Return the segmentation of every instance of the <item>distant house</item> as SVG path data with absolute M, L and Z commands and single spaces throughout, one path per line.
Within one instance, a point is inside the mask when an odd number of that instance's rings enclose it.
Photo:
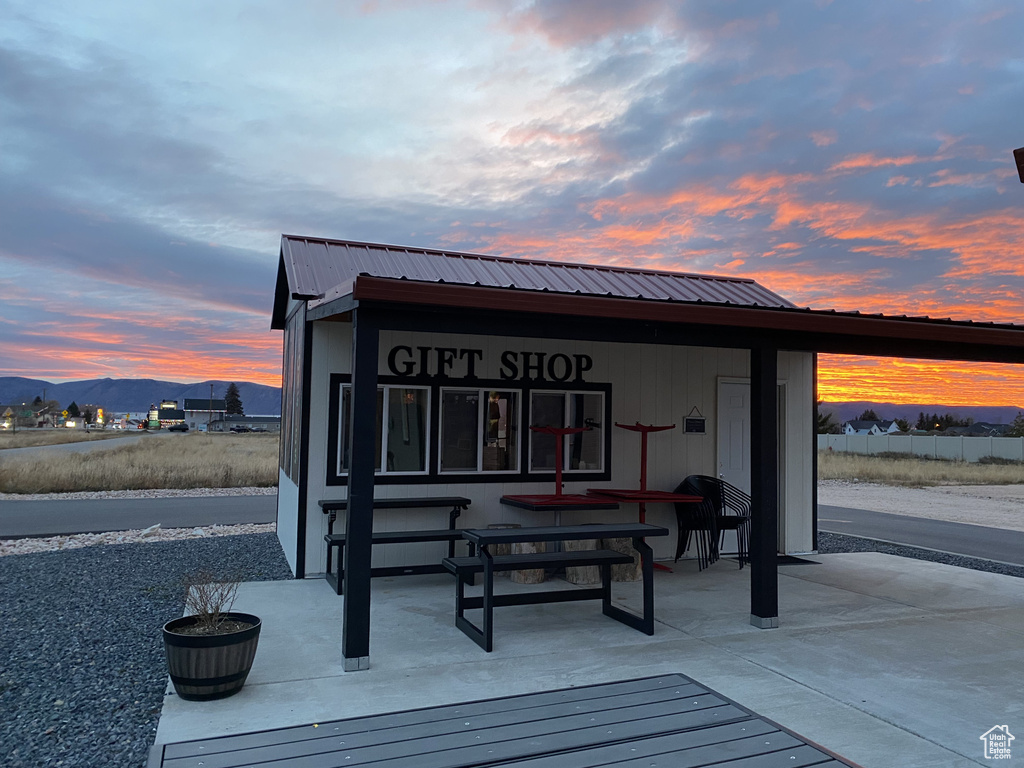
M 160 427 L 164 428 L 185 422 L 185 412 L 177 407 L 177 400 L 162 400 L 157 413 L 157 417 Z
M 1011 429 L 1013 425 L 1003 424 L 995 424 L 984 422 L 976 422 L 968 427 L 967 436 L 977 436 L 994 437 L 1005 436 Z
M 204 427 L 214 421 L 220 420 L 226 412 L 226 404 L 224 399 L 185 398 L 183 408 L 184 420 L 191 430 Z
M 209 428 L 211 432 L 243 432 L 247 431 L 256 432 L 280 432 L 281 426 L 281 416 L 253 416 L 230 414 L 225 414 L 220 418 L 211 422 Z
M 889 420 L 852 420 L 844 423 L 843 428 L 843 433 L 847 435 L 878 435 L 895 433 L 900 431 L 898 426 L 895 421 Z
M 4 429 L 34 427 L 43 427 L 51 425 L 52 419 L 48 406 L 42 405 L 30 405 L 23 403 L 15 404 L 0 404 L 0 428 Z
M 934 432 L 931 434 L 940 434 L 945 436 L 988 437 L 996 437 L 1005 436 L 1007 432 L 1011 429 L 1011 425 L 1003 424 L 995 424 L 984 422 L 976 422 L 968 426 L 961 426 L 949 427 L 943 431 L 939 432 Z

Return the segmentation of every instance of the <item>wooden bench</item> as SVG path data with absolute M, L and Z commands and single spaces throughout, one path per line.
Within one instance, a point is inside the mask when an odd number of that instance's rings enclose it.
M 456 527 L 456 520 L 471 503 L 470 499 L 463 497 L 411 497 L 403 498 L 374 499 L 373 509 L 404 509 L 449 508 L 449 527 L 442 529 L 433 529 L 398 531 L 373 531 L 371 544 L 423 543 L 428 542 L 448 542 L 448 557 L 455 557 L 455 542 L 463 539 L 463 530 Z M 347 500 L 320 500 L 318 503 L 324 514 L 329 514 L 328 531 L 324 538 L 327 544 L 326 579 L 339 595 L 343 592 L 345 533 L 334 533 L 333 528 L 338 512 L 347 510 Z M 386 576 L 445 572 L 444 566 L 438 562 L 426 564 L 376 567 L 371 569 L 371 576 Z M 337 573 L 333 568 L 337 559 Z M 470 554 L 474 553 L 471 545 Z
M 493 650 L 493 611 L 494 607 L 601 599 L 603 614 L 649 635 L 654 634 L 653 597 L 653 553 L 643 537 L 667 535 L 667 528 L 639 523 L 554 526 L 505 529 L 466 529 L 462 537 L 479 548 L 476 556 L 446 558 L 442 562 L 444 567 L 456 575 L 456 626 L 488 653 Z M 595 550 L 493 555 L 489 551 L 490 546 L 523 542 L 546 542 L 630 537 L 642 560 L 643 616 L 638 616 L 613 605 L 611 601 L 611 565 L 634 562 L 631 555 L 609 550 Z M 494 572 L 539 568 L 553 568 L 597 565 L 601 573 L 601 587 L 585 589 L 534 590 L 517 593 L 494 595 Z M 466 596 L 465 587 L 476 573 L 483 573 L 483 596 Z M 481 626 L 474 625 L 465 615 L 465 611 L 483 608 Z

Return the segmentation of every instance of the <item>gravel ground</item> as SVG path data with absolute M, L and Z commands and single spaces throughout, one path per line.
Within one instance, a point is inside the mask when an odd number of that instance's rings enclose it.
M 854 552 L 879 552 L 898 556 L 935 562 L 966 568 L 1024 578 L 1024 567 L 975 558 L 939 552 L 931 550 L 885 543 L 869 539 L 832 533 L 818 532 L 818 553 L 823 554 Z
M 245 581 L 288 579 L 291 575 L 275 534 L 267 533 L 161 542 L 97 546 L 0 558 L 0 582 L 3 586 L 0 615 L 0 763 L 7 768 L 144 766 L 155 735 L 167 682 L 160 628 L 183 613 L 182 575 L 203 566 L 241 574 Z

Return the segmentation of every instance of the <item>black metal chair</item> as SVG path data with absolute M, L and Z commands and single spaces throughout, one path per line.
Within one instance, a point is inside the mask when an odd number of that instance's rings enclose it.
M 700 542 L 698 542 L 698 557 L 701 568 L 719 559 L 721 549 L 724 545 L 725 531 L 733 530 L 736 534 L 739 563 L 741 569 L 749 556 L 749 538 L 751 497 L 738 488 L 718 478 L 700 475 L 691 475 L 684 480 L 676 492 L 697 495 L 703 497 L 706 508 L 702 514 L 711 521 L 708 535 L 710 546 L 710 556 L 700 557 Z M 681 551 L 677 548 L 677 559 L 685 549 L 684 545 Z M 677 519 L 681 513 L 677 505 Z M 683 515 L 682 522 L 688 522 Z
M 714 508 L 710 500 L 704 498 L 699 502 L 674 502 L 677 518 L 677 545 L 675 561 L 679 559 L 688 548 L 692 537 L 695 543 L 699 569 L 703 569 L 718 559 L 717 535 Z M 685 481 L 675 489 L 674 493 L 700 496 Z

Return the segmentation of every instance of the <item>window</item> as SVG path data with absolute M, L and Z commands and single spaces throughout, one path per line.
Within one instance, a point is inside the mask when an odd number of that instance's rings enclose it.
M 556 389 L 558 383 L 545 383 L 543 389 L 496 379 L 435 381 L 430 378 L 413 380 L 395 375 L 378 378 L 373 435 L 355 435 L 356 449 L 373 456 L 377 484 L 532 482 L 551 475 L 555 467 L 555 437 L 528 432 L 528 425 L 591 426 L 591 431 L 564 437 L 562 467 L 578 479 L 610 479 L 610 437 L 602 425 L 610 423 L 611 386 L 606 384 L 573 384 L 573 389 Z M 349 484 L 352 392 L 350 374 L 331 373 L 325 483 L 330 487 Z
M 519 393 L 513 391 L 445 388 L 441 390 L 440 433 L 440 472 L 518 472 Z
M 377 392 L 375 445 L 375 470 L 381 474 L 427 473 L 427 451 L 429 428 L 429 389 L 422 387 L 379 386 Z M 341 384 L 341 403 L 337 450 L 339 475 L 347 472 L 349 467 L 348 452 L 351 406 L 351 384 Z
M 535 391 L 531 393 L 531 426 L 576 427 L 591 427 L 589 431 L 567 435 L 563 439 L 563 454 L 561 462 L 564 471 L 604 471 L 604 442 L 600 427 L 604 414 L 604 392 L 579 392 Z M 530 432 L 530 468 L 531 472 L 552 471 L 556 468 L 557 439 L 553 434 Z

